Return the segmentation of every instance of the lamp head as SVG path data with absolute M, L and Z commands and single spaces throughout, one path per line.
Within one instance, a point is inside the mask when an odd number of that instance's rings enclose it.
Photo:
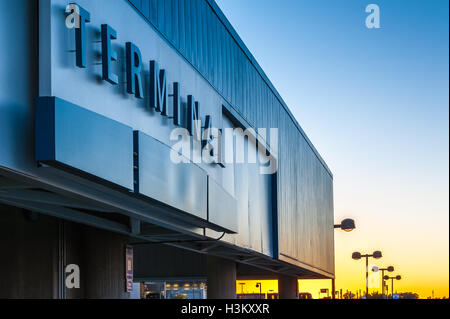
M 397 279 L 395 280 L 401 280 L 401 276 L 399 275 L 398 274 L 395 278 Z
M 382 256 L 382 252 L 380 251 L 374 251 L 373 253 L 373 257 L 377 259 L 381 258 Z
M 355 221 L 352 219 L 343 219 L 340 226 L 341 229 L 347 232 L 349 232 L 356 228 L 355 225 Z
M 373 272 L 378 272 L 379 271 L 379 267 L 377 266 L 373 266 L 372 269 Z
M 388 268 L 387 266 L 387 271 L 392 272 L 394 271 L 394 267 L 393 266 L 389 266 Z
M 352 255 L 352 259 L 357 260 L 361 259 L 361 253 L 359 252 L 353 252 Z
M 385 280 L 389 280 L 390 277 L 387 275 L 386 275 L 382 278 Z

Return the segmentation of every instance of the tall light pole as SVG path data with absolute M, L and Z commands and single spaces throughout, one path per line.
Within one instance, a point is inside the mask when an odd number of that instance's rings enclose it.
M 346 232 L 349 232 L 356 228 L 355 223 L 356 222 L 352 219 L 347 218 L 347 219 L 342 220 L 340 224 L 336 224 L 334 225 L 334 229 L 339 228 Z M 332 299 L 335 299 L 336 292 L 335 289 L 335 278 L 333 278 L 332 281 Z
M 379 271 L 383 272 L 382 273 L 381 279 L 382 281 L 382 297 L 386 296 L 385 295 L 385 281 L 384 277 L 385 277 L 384 273 L 385 271 L 392 272 L 394 271 L 394 267 L 393 266 L 389 266 L 385 268 L 378 268 L 378 270 L 372 269 L 374 272 Z
M 402 278 L 400 275 L 394 276 L 389 276 L 387 275 L 383 277 L 384 280 L 388 280 L 391 279 L 391 297 L 393 300 L 393 292 L 394 290 L 393 285 L 394 279 L 399 280 L 403 279 Z
M 352 253 L 352 259 L 357 260 L 361 259 L 363 256 L 366 260 L 366 299 L 368 296 L 368 261 L 369 257 L 374 257 L 372 258 L 378 259 L 382 257 L 382 252 L 380 251 L 375 251 L 371 254 L 366 254 L 362 255 L 360 252 L 356 252 Z
M 240 286 L 241 284 L 241 294 L 245 293 L 243 292 L 243 288 L 245 284 L 246 283 L 239 283 Z
M 260 298 L 261 300 L 262 290 L 262 284 L 259 282 L 257 283 L 256 284 L 257 289 L 259 286 L 260 292 Z

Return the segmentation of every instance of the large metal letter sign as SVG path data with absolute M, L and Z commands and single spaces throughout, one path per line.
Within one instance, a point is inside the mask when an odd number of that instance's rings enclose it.
M 132 43 L 127 41 L 126 46 L 126 63 L 127 85 L 127 91 L 129 94 L 133 94 L 138 98 L 143 98 L 142 84 L 141 77 L 142 61 L 141 54 L 139 48 Z
M 81 7 L 76 5 L 79 8 L 78 17 L 75 13 L 75 22 L 76 52 L 76 65 L 81 68 L 86 68 L 87 63 L 86 62 L 86 26 L 85 24 L 90 22 L 90 13 L 86 10 Z
M 102 79 L 114 85 L 118 84 L 118 75 L 111 73 L 111 61 L 117 61 L 117 52 L 111 49 L 111 39 L 117 39 L 117 34 L 115 30 L 106 24 L 102 24 L 101 27 L 102 51 Z

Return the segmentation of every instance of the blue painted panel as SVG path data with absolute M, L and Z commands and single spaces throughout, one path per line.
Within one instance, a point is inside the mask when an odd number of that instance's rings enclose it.
M 135 131 L 134 136 L 135 153 L 137 153 L 137 159 L 136 163 L 137 169 L 135 173 L 139 182 L 135 187 L 135 193 L 146 196 L 200 218 L 207 220 L 207 174 L 199 167 L 192 163 L 182 163 L 176 164 L 170 160 L 170 148 L 166 145 L 151 137 L 139 131 Z
M 61 99 L 54 97 L 39 97 L 37 100 L 35 114 L 36 160 L 50 165 L 76 172 L 86 173 L 92 176 L 129 189 L 133 189 L 133 133 L 132 128 Z

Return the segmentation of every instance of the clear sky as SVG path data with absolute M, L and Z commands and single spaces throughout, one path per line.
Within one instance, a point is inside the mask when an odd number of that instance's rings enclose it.
M 384 257 L 377 262 L 382 266 L 394 265 L 403 279 L 395 284 L 395 290 L 418 292 L 423 299 L 433 294 L 440 297 L 449 295 L 449 62 L 449 8 L 448 1 L 430 0 L 337 1 L 333 0 L 215 0 L 219 5 L 279 92 L 334 174 L 335 221 L 349 216 L 356 220 L 357 229 L 350 233 L 335 231 L 337 289 L 354 290 L 364 288 L 364 262 L 351 260 L 352 251 L 370 253 L 375 250 L 382 250 Z M 365 7 L 373 2 L 380 6 L 381 29 L 367 29 Z M 327 282 L 312 284 L 299 282 L 303 290 L 326 288 Z

